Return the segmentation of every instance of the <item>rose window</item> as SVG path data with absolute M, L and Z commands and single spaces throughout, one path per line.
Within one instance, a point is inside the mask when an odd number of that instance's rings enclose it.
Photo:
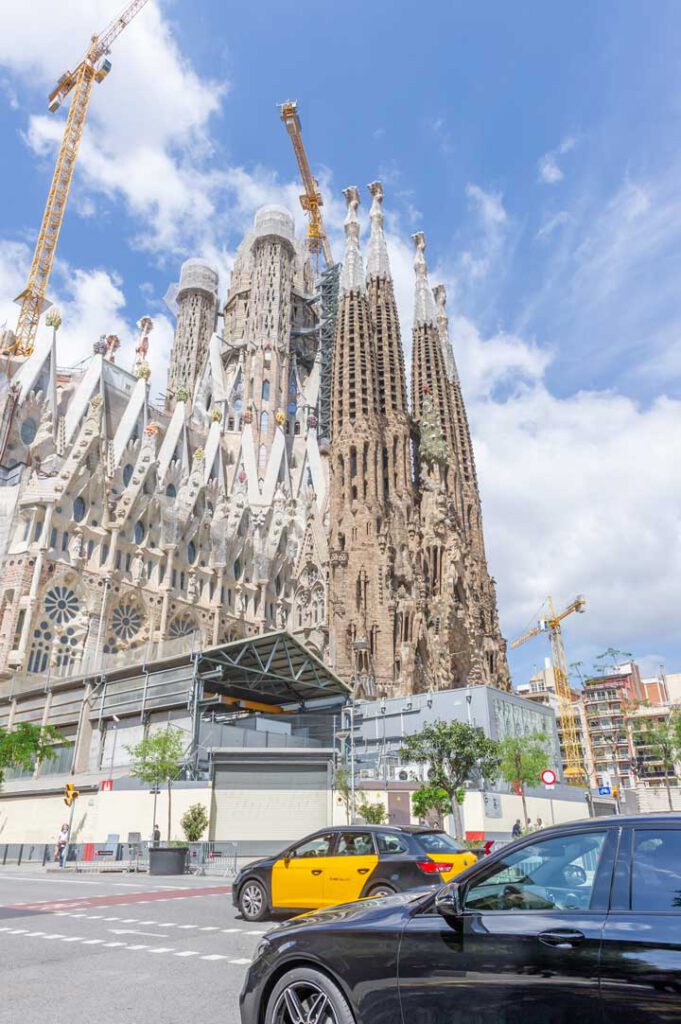
M 121 640 L 128 641 L 137 635 L 141 631 L 143 621 L 141 612 L 135 605 L 128 603 L 124 603 L 116 608 L 113 613 L 112 620 L 112 626 L 114 634 Z
M 70 622 L 75 618 L 79 610 L 79 603 L 75 594 L 70 588 L 63 586 L 57 586 L 48 592 L 45 599 L 45 610 L 50 619 L 60 625 Z
M 189 636 L 196 630 L 196 625 L 193 619 L 187 615 L 182 615 L 177 617 L 170 623 L 169 634 L 171 638 L 177 638 Z

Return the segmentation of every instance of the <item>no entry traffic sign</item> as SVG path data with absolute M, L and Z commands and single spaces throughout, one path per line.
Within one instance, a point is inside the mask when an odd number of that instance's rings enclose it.
M 557 780 L 556 772 L 552 769 L 549 768 L 542 771 L 541 775 L 541 779 L 545 786 L 550 787 L 554 786 Z

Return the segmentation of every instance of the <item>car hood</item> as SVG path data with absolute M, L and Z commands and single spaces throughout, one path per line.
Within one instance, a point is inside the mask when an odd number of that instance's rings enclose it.
M 427 886 L 405 892 L 383 897 L 370 897 L 337 906 L 305 913 L 288 921 L 275 930 L 275 934 L 292 929 L 297 929 L 322 925 L 325 927 L 350 923 L 355 923 L 390 915 L 419 901 L 424 900 L 442 886 Z

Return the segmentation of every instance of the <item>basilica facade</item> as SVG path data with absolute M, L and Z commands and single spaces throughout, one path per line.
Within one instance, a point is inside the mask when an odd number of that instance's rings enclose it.
M 303 240 L 296 238 L 291 213 L 279 207 L 262 208 L 238 250 L 226 299 L 220 303 L 218 274 L 202 259 L 184 263 L 176 291 L 177 326 L 163 402 L 151 402 L 148 350 L 153 343 L 153 321 L 142 316 L 134 366 L 120 366 L 117 338 L 104 335 L 94 343 L 91 358 L 67 370 L 68 329 L 51 310 L 31 356 L 8 358 L 0 393 L 0 674 L 35 680 L 100 672 L 283 628 L 297 635 L 361 695 L 378 697 L 482 682 L 508 689 L 509 680 L 493 582 L 487 571 L 473 449 L 449 335 L 443 289 L 429 287 L 423 235 L 415 236 L 415 314 L 411 397 L 408 401 L 400 328 L 383 228 L 383 189 L 370 185 L 371 229 L 365 268 L 361 249 L 357 189 L 347 189 L 346 241 L 337 304 L 323 307 Z M 331 347 L 322 338 L 335 318 Z

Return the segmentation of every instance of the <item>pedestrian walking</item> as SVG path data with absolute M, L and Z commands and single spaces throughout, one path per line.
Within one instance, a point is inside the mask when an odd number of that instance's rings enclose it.
M 519 838 L 522 834 L 522 829 L 521 820 L 517 819 L 513 826 L 512 831 L 512 838 Z
M 533 831 L 533 826 L 531 821 L 532 820 L 528 818 L 526 819 L 525 828 L 525 833 L 529 833 Z
M 56 858 L 58 861 L 60 867 L 64 867 L 64 858 L 69 839 L 69 834 L 70 832 L 68 823 L 64 823 L 62 826 L 57 839 L 56 852 Z
M 155 824 L 153 830 L 152 834 L 153 846 L 158 847 L 160 842 L 161 836 L 161 832 L 158 824 Z
M 541 818 L 539 817 L 538 816 L 535 828 L 537 830 L 542 830 L 544 826 L 543 827 L 543 822 Z

